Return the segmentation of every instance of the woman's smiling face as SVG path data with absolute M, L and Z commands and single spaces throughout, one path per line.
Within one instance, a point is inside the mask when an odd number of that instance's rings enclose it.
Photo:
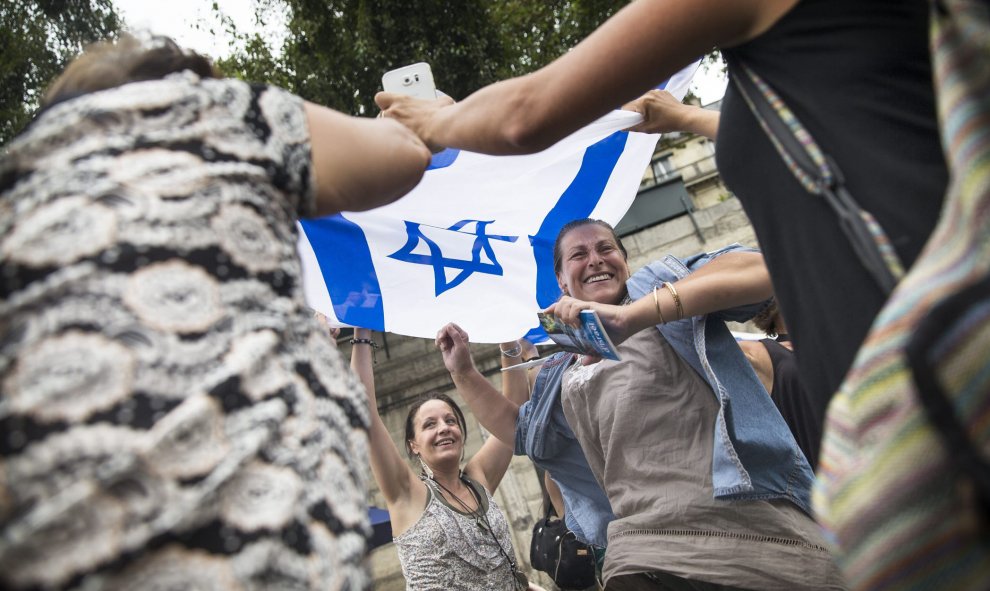
M 422 457 L 431 467 L 439 465 L 444 462 L 459 463 L 464 442 L 462 430 L 457 416 L 451 407 L 441 400 L 430 400 L 421 406 L 414 417 L 415 431 L 414 439 L 410 443 L 411 450 Z
M 557 276 L 560 287 L 568 295 L 577 299 L 607 304 L 617 304 L 621 302 L 626 293 L 626 280 L 630 277 L 628 266 L 612 232 L 599 224 L 586 224 L 571 229 L 560 239 L 561 268 Z

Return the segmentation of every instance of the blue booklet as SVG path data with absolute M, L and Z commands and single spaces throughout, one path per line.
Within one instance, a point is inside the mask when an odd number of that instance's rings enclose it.
M 586 355 L 593 355 L 612 360 L 620 360 L 621 358 L 606 331 L 596 312 L 592 310 L 583 310 L 579 315 L 581 322 L 581 327 L 574 327 L 563 323 L 557 317 L 540 312 L 538 314 L 541 326 L 552 340 L 565 350 Z

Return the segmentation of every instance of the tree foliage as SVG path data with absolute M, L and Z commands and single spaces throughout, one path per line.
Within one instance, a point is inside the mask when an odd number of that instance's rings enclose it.
M 214 1 L 213 10 L 219 14 L 233 53 L 218 63 L 224 73 L 248 80 L 276 84 L 312 101 L 352 114 L 374 114 L 373 98 L 385 71 L 419 61 L 431 63 L 439 88 L 455 98 L 462 98 L 486 84 L 534 71 L 570 50 L 629 0 L 465 0 L 452 2 L 433 0 L 253 0 L 260 33 L 241 33 Z M 116 36 L 122 24 L 111 0 L 1 0 L 0 9 L 0 144 L 5 143 L 27 123 L 35 112 L 44 89 L 74 55 L 91 41 Z
M 259 22 L 270 22 L 275 11 L 286 15 L 287 32 L 282 43 L 275 47 L 259 35 L 239 35 L 228 22 L 228 27 L 239 39 L 239 49 L 218 65 L 227 73 L 247 79 L 278 84 L 308 99 L 353 114 L 374 113 L 373 95 L 380 87 L 381 74 L 391 69 L 423 60 L 431 64 L 439 89 L 458 99 L 491 82 L 536 70 L 570 49 L 629 0 L 466 0 L 462 2 L 438 2 L 434 0 L 261 0 L 255 3 Z
M 0 4 L 0 144 L 4 144 L 23 128 L 37 110 L 40 98 L 48 84 L 60 73 L 67 63 L 89 43 L 116 35 L 120 27 L 120 20 L 111 0 L 3 0 Z

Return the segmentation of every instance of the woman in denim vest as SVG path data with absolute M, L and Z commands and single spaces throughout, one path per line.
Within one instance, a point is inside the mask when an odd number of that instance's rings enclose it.
M 625 250 L 609 225 L 597 220 L 578 220 L 563 227 L 555 246 L 555 270 L 564 296 L 549 310 L 568 323 L 575 323 L 578 311 L 595 309 L 611 333 L 619 336 L 622 362 L 561 356 L 540 374 L 532 398 L 554 398 L 575 440 L 560 437 L 560 425 L 553 419 L 539 425 L 527 424 L 533 409 L 503 403 L 472 365 L 464 332 L 450 324 L 438 336 L 438 343 L 458 390 L 484 424 L 497 437 L 515 441 L 517 454 L 530 444 L 549 457 L 583 452 L 587 472 L 600 484 L 616 518 L 608 524 L 604 577 L 608 589 L 843 589 L 818 530 L 806 511 L 810 468 L 722 320 L 752 317 L 772 292 L 760 254 L 737 247 L 682 261 L 667 256 L 630 277 Z M 580 492 L 564 485 L 574 473 L 548 468 L 561 485 L 566 504 L 580 500 Z

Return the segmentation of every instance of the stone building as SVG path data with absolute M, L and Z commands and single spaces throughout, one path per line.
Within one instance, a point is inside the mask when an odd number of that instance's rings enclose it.
M 713 143 L 708 139 L 686 134 L 667 134 L 658 146 L 649 168 L 645 171 L 639 194 L 629 212 L 617 228 L 629 253 L 630 268 L 634 270 L 667 253 L 683 256 L 714 249 L 735 242 L 756 247 L 756 239 L 739 202 L 722 183 L 715 166 Z M 421 394 L 434 390 L 446 392 L 461 403 L 432 341 L 375 332 L 374 338 L 380 346 L 375 367 L 376 388 L 381 416 L 401 451 L 406 410 L 410 402 Z M 528 555 L 532 526 L 542 515 L 542 491 L 533 465 L 524 457 L 515 457 L 496 494 L 496 500 L 506 513 L 513 532 L 513 542 L 518 562 L 534 581 L 550 590 L 555 588 L 548 577 L 529 570 Z M 376 591 L 403 591 L 405 587 L 394 544 L 387 544 L 371 552 L 370 562 Z M 489 378 L 498 390 L 501 386 L 499 351 L 496 345 L 474 345 L 472 353 L 480 371 Z M 468 421 L 467 458 L 477 451 L 486 435 L 466 405 L 462 405 Z M 371 479 L 368 504 L 384 508 L 384 499 Z M 345 356 L 349 358 L 349 346 L 343 336 L 340 347 Z M 717 103 L 706 108 L 719 108 Z

